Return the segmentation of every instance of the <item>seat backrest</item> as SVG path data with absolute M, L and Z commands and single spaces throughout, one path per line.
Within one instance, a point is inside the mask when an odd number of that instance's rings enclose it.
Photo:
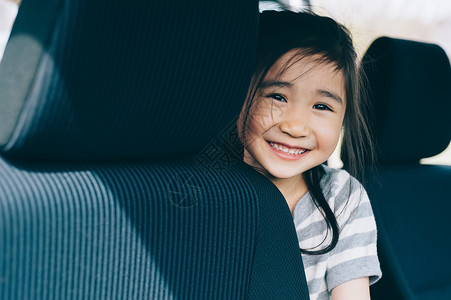
M 376 173 L 368 189 L 374 210 L 379 230 L 379 253 L 384 276 L 371 290 L 375 299 L 451 299 L 451 264 L 448 258 L 451 246 L 448 230 L 451 226 L 451 167 L 438 165 L 421 165 L 420 159 L 438 154 L 446 148 L 451 139 L 451 120 L 448 115 L 451 108 L 451 94 L 448 89 L 451 84 L 451 68 L 446 54 L 438 45 L 383 37 L 373 42 L 363 59 L 363 66 L 367 73 L 374 116 L 375 138 L 378 164 Z
M 51 0 L 39 1 L 23 0 L 0 67 L 0 299 L 259 299 L 263 298 L 309 299 L 301 258 L 291 214 L 280 192 L 265 178 L 243 163 L 232 145 L 234 119 L 238 116 L 251 77 L 258 22 L 258 1 L 124 1 Z

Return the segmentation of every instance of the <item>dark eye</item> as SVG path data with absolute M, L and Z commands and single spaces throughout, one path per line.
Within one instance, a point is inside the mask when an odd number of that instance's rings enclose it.
M 273 99 L 277 101 L 283 102 L 287 102 L 287 101 L 282 95 L 278 94 L 271 94 L 266 97 L 268 97 Z
M 327 110 L 332 111 L 332 110 L 328 105 L 324 104 L 316 104 L 312 107 L 315 109 L 322 110 Z

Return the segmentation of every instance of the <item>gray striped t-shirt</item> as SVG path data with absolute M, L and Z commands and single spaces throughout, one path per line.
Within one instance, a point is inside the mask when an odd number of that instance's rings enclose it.
M 377 235 L 376 226 L 371 206 L 366 192 L 360 183 L 345 171 L 323 166 L 325 171 L 320 183 L 324 194 L 337 219 L 340 229 L 339 241 L 335 248 L 326 254 L 314 255 L 302 254 L 306 277 L 311 300 L 324 299 L 330 299 L 331 290 L 335 287 L 350 280 L 368 276 L 371 284 L 375 283 L 381 276 L 381 272 L 377 255 L 376 244 Z M 327 229 L 325 220 L 321 213 L 315 206 L 309 193 L 307 193 L 299 200 L 294 209 L 293 216 L 300 247 L 309 250 L 319 250 L 330 244 L 332 232 Z

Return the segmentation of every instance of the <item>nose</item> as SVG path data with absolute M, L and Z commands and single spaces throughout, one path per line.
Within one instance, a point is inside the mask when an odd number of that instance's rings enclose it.
M 309 118 L 308 114 L 300 112 L 299 110 L 294 110 L 290 112 L 285 112 L 285 116 L 279 124 L 279 129 L 280 127 L 281 132 L 288 134 L 293 137 L 304 137 L 310 134 L 311 130 L 309 123 Z

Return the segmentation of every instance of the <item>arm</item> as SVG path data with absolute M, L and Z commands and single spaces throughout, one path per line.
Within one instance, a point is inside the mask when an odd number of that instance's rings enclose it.
M 360 278 L 348 281 L 339 285 L 332 290 L 331 297 L 332 300 L 365 300 L 370 299 L 369 282 L 369 277 Z

